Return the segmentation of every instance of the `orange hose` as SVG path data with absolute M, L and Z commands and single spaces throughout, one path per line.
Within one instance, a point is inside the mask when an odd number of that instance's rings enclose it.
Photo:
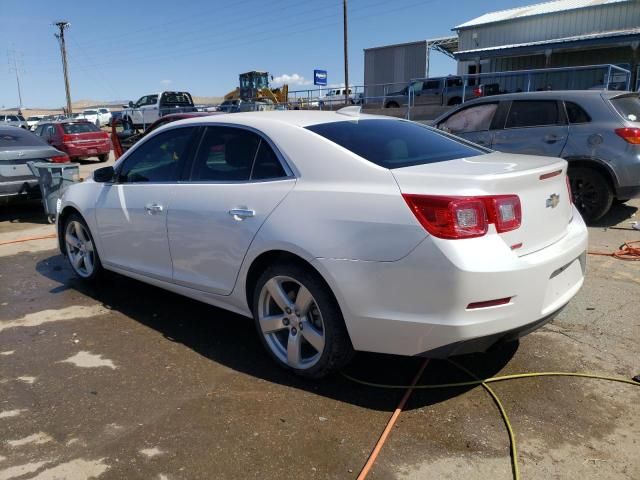
M 364 480 L 369 473 L 398 418 L 410 396 L 413 391 L 412 387 L 416 385 L 429 362 L 429 358 L 426 358 L 420 367 L 411 384 L 411 387 L 407 389 L 379 438 L 367 461 L 358 475 L 357 480 Z
M 58 236 L 55 234 L 49 234 L 51 235 L 36 237 L 29 237 L 3 242 L 0 243 L 0 246 L 5 245 L 24 242 L 29 241 L 47 239 L 55 238 Z
M 631 261 L 640 261 L 640 248 L 631 246 L 632 244 L 636 244 L 640 243 L 640 241 L 635 241 L 631 242 L 626 242 L 621 246 L 619 250 L 609 253 L 605 252 L 601 252 L 587 251 L 591 255 L 606 256 L 610 256 L 620 260 Z

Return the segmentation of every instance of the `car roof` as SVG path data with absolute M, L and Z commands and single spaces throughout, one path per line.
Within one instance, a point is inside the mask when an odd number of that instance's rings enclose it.
M 600 97 L 608 99 L 634 92 L 625 91 L 600 90 L 546 90 L 548 91 L 525 92 L 508 93 L 506 94 L 492 95 L 471 100 L 465 104 L 473 102 L 506 100 L 523 99 L 540 99 L 551 98 L 574 99 L 578 100 L 582 98 L 595 98 Z
M 184 120 L 180 123 L 230 123 L 241 124 L 248 123 L 257 124 L 263 122 L 277 122 L 302 127 L 318 124 L 345 121 L 352 121 L 360 119 L 372 119 L 403 120 L 388 116 L 363 114 L 355 115 L 340 113 L 333 111 L 293 110 L 271 110 L 269 111 L 232 113 L 218 115 L 198 117 Z

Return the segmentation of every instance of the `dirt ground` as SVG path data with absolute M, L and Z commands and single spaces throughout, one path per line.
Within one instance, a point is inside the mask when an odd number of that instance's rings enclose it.
M 107 479 L 355 479 L 403 392 L 396 390 L 380 390 L 355 384 L 338 375 L 319 382 L 302 381 L 276 368 L 263 352 L 251 320 L 112 274 L 101 284 L 89 287 L 77 280 L 57 250 L 55 240 L 47 239 L 0 246 L 0 480 Z M 576 378 L 518 380 L 493 384 L 514 424 L 523 479 L 640 479 L 640 387 Z M 479 375 L 542 371 L 595 372 L 629 378 L 640 373 L 640 262 L 624 262 L 608 257 L 590 256 L 584 288 L 555 321 L 512 345 L 482 355 L 462 356 L 458 360 Z M 512 479 L 508 437 L 497 409 L 481 387 L 414 392 L 368 478 L 373 479 Z M 360 353 L 348 370 L 352 376 L 382 383 L 408 383 L 422 360 Z M 625 241 L 640 240 L 640 232 L 629 229 L 640 203 L 638 199 L 616 207 L 598 226 L 590 227 L 590 250 L 612 251 Z M 0 207 L 0 242 L 54 233 L 37 205 Z M 421 383 L 450 382 L 467 378 L 446 362 L 431 361 Z M 101 165 L 87 160 L 81 168 L 81 176 Z

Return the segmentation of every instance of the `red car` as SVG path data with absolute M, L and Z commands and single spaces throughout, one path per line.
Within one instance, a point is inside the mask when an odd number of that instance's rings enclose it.
M 40 136 L 51 145 L 58 149 L 67 153 L 71 160 L 81 159 L 85 159 L 89 157 L 98 157 L 100 162 L 107 162 L 112 146 L 108 133 L 102 131 L 93 124 L 85 120 L 73 120 L 67 121 L 44 123 L 40 124 L 36 129 L 34 133 Z

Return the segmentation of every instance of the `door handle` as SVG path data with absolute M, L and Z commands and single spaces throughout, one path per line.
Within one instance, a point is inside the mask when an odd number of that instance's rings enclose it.
M 235 208 L 237 209 L 232 209 L 228 211 L 229 215 L 233 216 L 235 220 L 239 220 L 238 221 L 255 216 L 255 211 L 250 209 L 240 208 Z
M 544 141 L 547 143 L 554 143 L 564 138 L 554 134 L 549 134 L 544 137 Z
M 148 214 L 152 215 L 157 213 L 161 213 L 163 211 L 163 207 L 162 205 L 153 203 L 154 204 L 149 204 L 145 205 L 145 210 L 146 210 Z

